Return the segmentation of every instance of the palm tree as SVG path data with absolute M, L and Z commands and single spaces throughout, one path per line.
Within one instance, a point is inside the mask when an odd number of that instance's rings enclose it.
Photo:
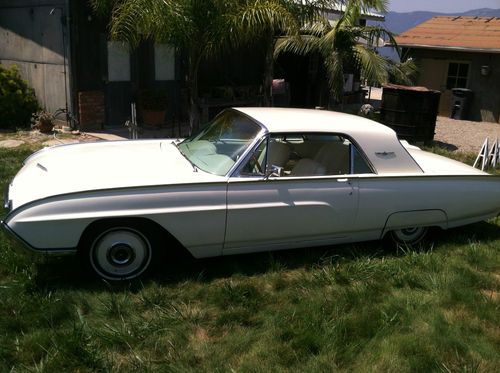
M 274 54 L 275 58 L 285 51 L 301 55 L 317 52 L 321 55 L 327 75 L 330 92 L 335 100 L 341 101 L 343 93 L 344 73 L 346 66 L 355 67 L 362 70 L 364 76 L 369 82 L 386 83 L 391 78 L 399 83 L 411 84 L 410 78 L 416 71 L 416 66 L 411 60 L 404 63 L 397 64 L 379 55 L 373 47 L 380 38 L 389 39 L 392 44 L 398 48 L 392 33 L 380 26 L 361 26 L 358 21 L 362 13 L 370 9 L 385 12 L 387 8 L 387 0 L 347 0 L 338 2 L 343 6 L 343 14 L 338 20 L 331 22 L 324 17 L 313 23 L 307 24 L 303 30 L 300 37 L 288 36 L 280 38 L 276 44 Z
M 263 85 L 263 92 L 264 106 L 272 106 L 271 91 L 274 62 L 274 54 L 275 44 L 278 37 L 284 35 L 292 37 L 298 37 L 303 24 L 316 21 L 327 8 L 338 2 L 337 0 L 241 0 L 239 5 L 235 10 L 228 18 L 231 29 L 237 30 L 237 45 L 257 39 L 261 41 L 265 46 L 266 51 L 265 56 L 265 67 Z
M 212 57 L 225 50 L 263 39 L 267 46 L 265 82 L 264 81 L 265 104 L 269 104 L 275 37 L 278 32 L 297 35 L 300 29 L 301 20 L 318 11 L 323 0 L 314 1 L 306 0 L 304 7 L 293 0 L 91 0 L 92 6 L 98 13 L 110 15 L 110 33 L 112 38 L 128 42 L 132 47 L 136 47 L 142 40 L 148 39 L 171 44 L 186 54 L 188 97 L 189 95 L 189 115 L 191 131 L 198 128 L 200 114 L 198 88 L 198 74 L 200 63 L 205 59 Z
M 199 125 L 198 71 L 202 59 L 211 56 L 223 49 L 229 44 L 230 40 L 225 34 L 226 26 L 225 18 L 231 4 L 222 0 L 91 0 L 94 8 L 98 13 L 111 15 L 109 28 L 111 39 L 126 41 L 133 49 L 143 40 L 149 39 L 158 42 L 168 43 L 185 53 L 187 69 L 186 76 L 188 91 L 190 128 L 195 131 Z

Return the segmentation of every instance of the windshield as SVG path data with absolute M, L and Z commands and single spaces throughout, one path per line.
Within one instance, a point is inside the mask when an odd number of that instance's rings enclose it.
M 243 115 L 235 111 L 226 111 L 217 117 L 197 134 L 188 138 L 178 145 L 179 151 L 193 164 L 201 170 L 217 175 L 222 176 L 226 175 L 235 163 L 247 149 L 261 130 L 260 126 Z

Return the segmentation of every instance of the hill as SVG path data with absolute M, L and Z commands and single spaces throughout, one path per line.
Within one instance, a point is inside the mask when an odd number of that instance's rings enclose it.
M 500 9 L 495 9 L 483 8 L 481 9 L 476 9 L 461 13 L 441 13 L 422 11 L 418 11 L 406 13 L 388 12 L 386 16 L 386 20 L 384 24 L 386 28 L 394 33 L 398 34 L 407 30 L 435 16 L 468 16 L 491 17 L 500 17 Z

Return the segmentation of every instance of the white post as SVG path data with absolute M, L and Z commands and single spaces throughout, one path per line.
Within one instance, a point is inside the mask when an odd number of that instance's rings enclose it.
M 489 144 L 489 140 L 490 139 L 486 138 L 476 159 L 474 163 L 473 167 L 475 167 L 479 164 L 479 160 L 482 159 L 481 166 L 481 170 L 485 171 L 484 170 L 487 165 L 489 152 L 488 153 Z
M 497 137 L 489 153 L 488 160 L 489 164 L 494 168 L 496 168 L 497 163 L 499 155 L 499 150 L 498 137 Z

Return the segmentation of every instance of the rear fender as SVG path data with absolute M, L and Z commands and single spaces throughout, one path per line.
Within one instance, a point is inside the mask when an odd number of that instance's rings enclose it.
M 424 226 L 430 227 L 431 226 L 436 226 L 446 230 L 448 226 L 448 219 L 446 213 L 442 210 L 436 209 L 434 210 L 426 210 L 408 211 L 396 212 L 388 216 L 381 237 L 384 237 L 387 232 L 400 229 L 413 227 Z

